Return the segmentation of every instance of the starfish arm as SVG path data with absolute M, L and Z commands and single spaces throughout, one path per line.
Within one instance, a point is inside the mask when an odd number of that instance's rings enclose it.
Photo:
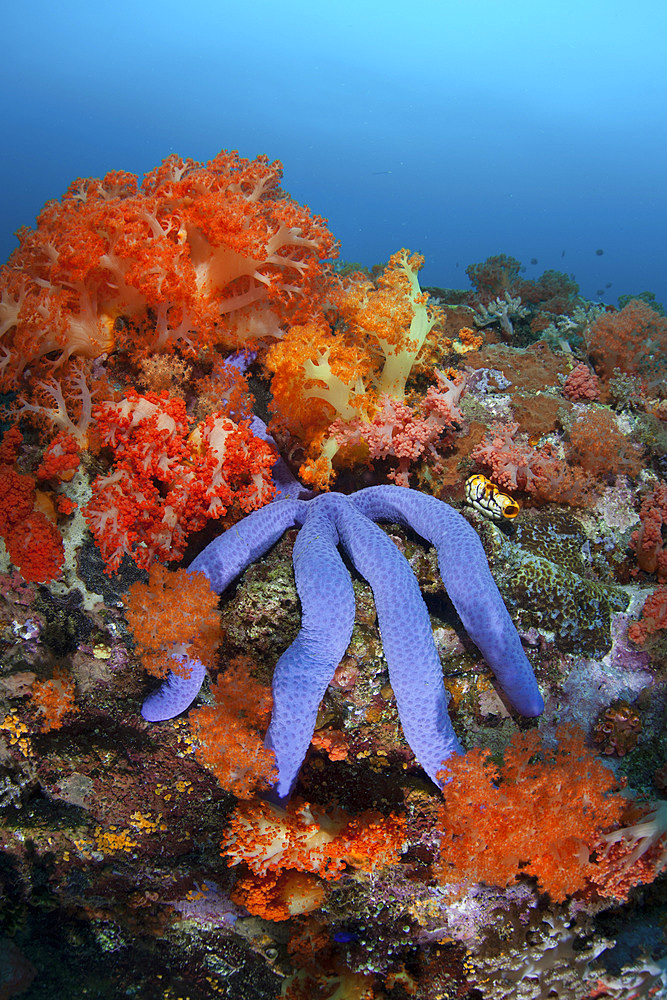
M 217 593 L 222 593 L 233 579 L 274 544 L 288 528 L 304 520 L 308 508 L 302 500 L 285 500 L 268 505 L 252 513 L 212 541 L 193 561 L 187 572 L 199 571 L 208 577 L 212 589 Z M 162 685 L 145 700 L 142 706 L 142 716 L 149 721 L 164 721 L 182 713 L 195 700 L 203 683 L 206 671 L 199 660 L 191 660 L 193 667 L 187 679 L 170 671 Z
M 289 797 L 313 735 L 319 704 L 351 639 L 355 610 L 354 594 L 349 574 L 337 549 L 338 537 L 334 526 L 322 512 L 317 500 L 310 501 L 308 516 L 296 540 L 293 556 L 296 585 L 302 608 L 302 624 L 297 638 L 278 660 L 273 679 L 273 712 L 265 743 L 275 754 L 278 773 L 275 794 L 281 802 Z
M 446 590 L 466 630 L 480 650 L 513 707 L 524 716 L 537 716 L 543 711 L 544 705 L 532 668 L 523 650 L 520 639 L 491 574 L 481 542 L 476 532 L 460 514 L 448 505 L 428 495 L 402 487 L 388 485 L 368 488 L 353 495 L 352 503 L 370 519 L 395 521 L 411 528 L 436 547 L 441 575 Z
M 289 499 L 269 504 L 253 512 L 234 525 L 207 545 L 188 567 L 189 572 L 202 571 L 208 578 L 214 591 L 220 593 L 249 565 L 265 553 L 282 535 L 287 529 L 303 522 L 307 512 L 307 502 L 299 500 Z
M 190 669 L 187 677 L 170 670 L 164 682 L 150 695 L 144 700 L 141 711 L 143 718 L 150 722 L 163 721 L 173 718 L 185 711 L 194 700 L 199 692 L 205 676 L 206 669 L 201 661 L 197 659 L 185 658 L 186 667 Z M 177 655 L 175 659 L 184 660 L 183 655 Z
M 419 763 L 435 783 L 445 760 L 462 750 L 449 719 L 441 664 L 433 638 L 430 620 L 416 579 L 407 561 L 387 535 L 361 514 L 346 499 L 336 506 L 336 524 L 341 542 L 358 571 L 369 583 L 373 591 L 384 652 L 404 734 Z M 329 496 L 333 506 L 336 500 L 336 494 Z

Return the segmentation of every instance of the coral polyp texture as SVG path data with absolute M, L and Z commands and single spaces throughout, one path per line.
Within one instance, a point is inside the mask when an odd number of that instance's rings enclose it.
M 552 270 L 528 279 L 520 261 L 502 253 L 468 266 L 469 289 L 425 287 L 425 256 L 396 242 L 376 266 L 338 262 L 335 233 L 284 188 L 280 162 L 224 150 L 205 163 L 172 155 L 142 178 L 124 170 L 78 180 L 43 208 L 0 273 L 0 995 L 68 1000 L 74 996 L 245 1000 L 524 1000 L 664 997 L 667 993 L 664 898 L 667 861 L 667 400 L 665 311 L 650 293 L 620 297 L 618 308 L 586 300 L 571 276 Z
M 290 526 L 301 526 L 293 556 L 296 585 L 302 608 L 302 627 L 296 639 L 279 660 L 273 678 L 273 711 L 266 744 L 275 753 L 278 775 L 275 789 L 279 800 L 289 796 L 313 734 L 319 704 L 350 641 L 354 620 L 354 598 L 350 576 L 336 547 L 340 544 L 358 571 L 372 586 L 385 655 L 405 737 L 422 766 L 435 782 L 445 760 L 462 749 L 450 723 L 441 669 L 428 615 L 416 579 L 405 558 L 374 522 L 380 520 L 405 524 L 435 546 L 445 588 L 463 624 L 493 670 L 512 707 L 526 716 L 539 716 L 544 706 L 533 672 L 492 577 L 479 538 L 461 515 L 435 498 L 401 487 L 379 485 L 348 496 L 332 493 L 307 501 L 281 501 L 250 515 L 212 543 L 194 561 L 190 570 L 206 574 L 214 591 L 222 593 L 241 570 L 265 552 Z M 151 700 L 149 711 L 153 717 L 155 701 Z

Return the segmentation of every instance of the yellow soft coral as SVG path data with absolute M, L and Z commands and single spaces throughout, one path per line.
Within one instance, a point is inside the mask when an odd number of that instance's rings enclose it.
M 317 488 L 328 489 L 333 475 L 333 460 L 340 447 L 328 429 L 334 421 L 371 421 L 378 409 L 381 393 L 402 402 L 408 377 L 428 334 L 442 317 L 440 307 L 429 305 L 419 285 L 418 273 L 423 264 L 423 258 L 404 249 L 392 256 L 376 287 L 365 275 L 355 274 L 345 280 L 341 287 L 336 305 L 343 328 L 333 331 L 322 322 L 293 327 L 268 353 L 265 364 L 272 375 L 274 422 L 300 440 L 307 447 L 307 460 L 299 471 L 305 482 Z

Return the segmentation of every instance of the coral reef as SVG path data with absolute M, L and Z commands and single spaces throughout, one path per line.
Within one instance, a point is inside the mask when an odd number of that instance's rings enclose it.
M 528 280 L 519 261 L 502 253 L 467 268 L 471 289 L 423 289 L 420 254 L 401 248 L 377 268 L 335 264 L 336 244 L 324 221 L 281 189 L 281 164 L 224 151 L 205 165 L 171 156 L 142 179 L 121 171 L 74 182 L 61 200 L 48 202 L 0 272 L 0 385 L 4 426 L 0 447 L 0 996 L 58 1000 L 75 996 L 258 1000 L 584 1000 L 667 996 L 667 726 L 667 511 L 665 317 L 649 292 L 607 308 L 583 299 L 572 277 L 552 270 Z

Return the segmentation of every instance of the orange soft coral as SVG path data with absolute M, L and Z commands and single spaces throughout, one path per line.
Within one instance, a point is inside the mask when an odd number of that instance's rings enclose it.
M 464 885 L 475 881 L 505 887 L 521 875 L 536 875 L 540 889 L 559 902 L 588 886 L 596 868 L 590 856 L 603 831 L 617 827 L 628 801 L 616 792 L 615 776 L 586 748 L 582 736 L 563 727 L 557 731 L 558 746 L 555 750 L 542 745 L 537 730 L 516 734 L 507 748 L 503 765 L 494 766 L 489 750 L 474 750 L 449 762 L 445 771 L 444 804 L 439 814 L 443 834 L 437 875 L 444 883 Z
M 566 449 L 568 460 L 582 468 L 596 478 L 605 478 L 611 475 L 621 475 L 636 476 L 641 468 L 641 448 L 633 443 L 621 432 L 611 411 L 603 408 L 591 408 L 572 424 L 569 433 L 569 442 Z
M 403 403 L 407 379 L 428 334 L 442 317 L 440 307 L 428 304 L 428 296 L 420 290 L 418 275 L 424 258 L 402 250 L 392 256 L 376 287 L 365 275 L 356 274 L 345 280 L 334 298 L 344 329 L 329 330 L 322 322 L 291 330 L 282 341 L 271 348 L 265 364 L 273 374 L 272 389 L 277 425 L 298 438 L 307 447 L 307 460 L 299 471 L 303 481 L 317 488 L 327 489 L 334 475 L 333 462 L 348 424 L 351 430 L 364 423 L 369 424 L 380 407 Z M 354 458 L 369 452 L 357 449 Z
M 50 201 L 38 216 L 36 229 L 23 228 L 18 234 L 20 245 L 0 271 L 1 388 L 14 387 L 27 365 L 36 371 L 48 354 L 50 367 L 58 369 L 72 357 L 95 358 L 116 348 L 120 340 L 131 351 L 171 350 L 177 341 L 188 351 L 215 342 L 235 345 L 245 340 L 278 333 L 281 324 L 310 318 L 323 292 L 324 261 L 335 253 L 333 240 L 323 221 L 280 191 L 281 165 L 262 156 L 251 162 L 225 150 L 206 164 L 171 156 L 139 182 L 133 174 L 115 171 L 101 179 L 76 180 L 60 202 Z M 123 335 L 119 317 L 132 321 L 132 338 Z
M 364 871 L 372 871 L 379 867 L 398 862 L 404 838 L 405 818 L 392 815 L 387 817 L 371 810 L 351 818 L 338 808 L 326 812 L 304 801 L 292 800 L 286 809 L 263 802 L 242 804 L 237 809 L 228 826 L 221 846 L 230 866 L 243 863 L 259 875 L 291 869 L 314 873 L 325 879 L 336 879 L 348 864 Z
M 74 707 L 75 684 L 62 673 L 56 673 L 53 678 L 45 681 L 36 681 L 32 687 L 32 698 L 33 704 L 40 714 L 42 733 L 62 727 L 65 715 L 72 712 Z
M 239 880 L 236 884 L 230 898 L 236 903 L 245 907 L 251 914 L 273 921 L 282 921 L 318 909 L 326 896 L 326 889 L 321 880 L 310 874 L 296 871 L 287 871 L 279 875 L 268 873 L 264 875 L 252 874 Z
M 605 312 L 594 321 L 586 335 L 587 346 L 596 368 L 605 379 L 610 379 L 616 367 L 626 374 L 635 374 L 654 382 L 663 377 L 667 371 L 667 319 L 657 313 L 641 300 L 633 299 L 620 312 Z
M 222 787 L 242 798 L 248 798 L 258 788 L 267 789 L 275 777 L 274 753 L 264 747 L 263 736 L 269 721 L 272 705 L 271 691 L 256 680 L 250 673 L 251 663 L 247 658 L 239 657 L 230 663 L 224 673 L 220 673 L 211 688 L 215 703 L 190 712 L 189 720 L 198 738 L 197 757 L 216 776 Z
M 403 400 L 407 378 L 428 334 L 442 318 L 442 310 L 437 306 L 428 303 L 428 294 L 421 291 L 417 274 L 425 262 L 421 255 L 403 249 L 393 254 L 376 287 L 359 275 L 348 282 L 339 307 L 341 314 L 351 331 L 361 340 L 374 341 L 381 350 L 384 360 L 379 374 L 378 393 L 386 393 L 397 400 Z
M 217 645 L 221 636 L 217 595 L 212 591 L 207 577 L 201 573 L 190 573 L 183 569 L 171 572 L 158 563 L 151 567 L 148 584 L 136 582 L 130 586 L 124 600 L 126 618 L 134 637 L 136 649 L 147 671 L 155 676 L 164 677 L 169 670 L 179 672 L 179 662 L 172 655 L 198 659 L 207 666 L 212 663 Z

